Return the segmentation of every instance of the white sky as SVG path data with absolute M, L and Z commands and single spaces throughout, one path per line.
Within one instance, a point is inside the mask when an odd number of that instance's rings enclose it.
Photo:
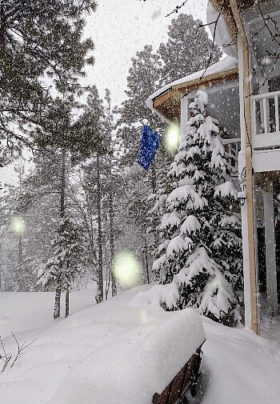
M 95 64 L 87 70 L 88 74 L 87 82 L 97 85 L 101 96 L 104 96 L 105 87 L 111 89 L 113 105 L 118 104 L 125 98 L 124 91 L 126 87 L 126 80 L 131 58 L 147 44 L 152 44 L 155 50 L 156 50 L 161 42 L 167 40 L 167 29 L 174 15 L 167 17 L 165 16 L 177 6 L 175 5 L 181 4 L 183 0 L 148 0 L 144 1 L 134 0 L 97 0 L 98 4 L 97 10 L 88 19 L 88 23 L 85 32 L 85 37 L 91 37 L 95 45 L 94 58 L 95 56 Z M 207 0 L 189 0 L 185 6 L 180 11 L 191 14 L 196 18 L 206 21 L 206 12 Z M 4 168 L 0 168 L 0 181 L 8 183 L 14 183 L 16 179 L 12 165 Z
M 158 48 L 159 44 L 167 39 L 167 28 L 175 14 L 166 18 L 166 14 L 173 10 L 175 6 L 182 3 L 182 0 L 148 0 L 144 1 L 134 0 L 98 0 L 98 5 L 97 10 L 89 19 L 86 31 L 86 36 L 90 36 L 95 44 L 95 65 L 88 70 L 90 83 L 95 83 L 103 96 L 103 90 L 108 87 L 112 93 L 113 104 L 119 104 L 125 97 L 124 91 L 126 87 L 126 79 L 130 65 L 130 61 L 133 56 L 147 44 L 152 44 L 155 50 Z M 195 18 L 199 18 L 205 21 L 207 0 L 189 0 L 185 6 L 180 10 L 186 13 L 192 14 Z

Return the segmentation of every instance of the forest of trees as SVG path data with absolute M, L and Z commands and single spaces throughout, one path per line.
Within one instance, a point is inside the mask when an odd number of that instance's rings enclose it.
M 128 74 L 125 100 L 119 105 L 112 105 L 110 91 L 106 90 L 104 99 L 100 98 L 96 83 L 85 87 L 85 65 L 94 63 L 92 39 L 83 39 L 83 31 L 88 13 L 95 11 L 96 4 L 93 0 L 65 1 L 57 0 L 19 3 L 15 0 L 1 3 L 1 24 L 0 78 L 1 100 L 0 105 L 1 167 L 13 162 L 17 175 L 17 186 L 2 184 L 0 199 L 1 208 L 0 247 L 1 260 L 0 273 L 0 291 L 30 291 L 45 290 L 55 292 L 54 318 L 59 318 L 61 295 L 65 294 L 65 316 L 69 315 L 70 290 L 94 281 L 97 292 L 93 298 L 98 304 L 111 295 L 116 295 L 118 286 L 111 266 L 116 253 L 125 249 L 133 251 L 143 266 L 143 282 L 160 279 L 158 272 L 152 270 L 153 261 L 157 258 L 161 235 L 160 228 L 167 193 L 172 190 L 173 180 L 167 175 L 174 156 L 167 152 L 162 142 L 149 171 L 144 171 L 137 163 L 143 120 L 164 137 L 167 126 L 146 107 L 145 100 L 160 86 L 206 67 L 211 56 L 211 64 L 221 58 L 221 51 L 213 45 L 201 23 L 188 15 L 181 14 L 172 20 L 168 32 L 168 39 L 155 50 L 148 44 L 133 57 Z M 197 47 L 194 55 L 193 42 Z

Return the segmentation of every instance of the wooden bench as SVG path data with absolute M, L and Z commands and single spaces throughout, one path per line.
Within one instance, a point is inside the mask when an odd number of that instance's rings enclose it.
M 201 362 L 201 357 L 202 353 L 201 349 L 203 344 L 200 345 L 200 346 L 183 367 L 168 385 L 160 394 L 156 393 L 154 394 L 152 404 L 174 404 L 180 402 L 184 397 L 186 393 L 189 388 L 191 389 L 191 394 L 195 396 L 195 390 Z

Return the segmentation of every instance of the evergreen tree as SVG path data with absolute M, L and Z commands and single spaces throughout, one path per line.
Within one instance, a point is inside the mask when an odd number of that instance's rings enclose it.
M 124 152 L 122 153 L 121 164 L 125 169 L 129 169 L 129 173 L 125 175 L 126 183 L 126 187 L 132 190 L 135 186 L 135 192 L 130 193 L 134 200 L 127 204 L 136 204 L 135 197 L 140 196 L 137 204 L 142 207 L 141 217 L 144 221 L 143 223 L 137 222 L 141 227 L 143 225 L 145 229 L 145 235 L 148 230 L 154 236 L 148 235 L 140 239 L 141 247 L 141 251 L 146 251 L 148 246 L 148 255 L 154 250 L 154 246 L 158 244 L 156 226 L 157 217 L 155 213 L 149 213 L 156 197 L 157 189 L 157 179 L 160 171 L 168 167 L 167 161 L 169 157 L 161 143 L 156 156 L 148 172 L 139 167 L 137 163 L 142 128 L 144 119 L 149 126 L 163 135 L 166 128 L 166 124 L 148 108 L 145 103 L 147 99 L 158 87 L 160 74 L 160 59 L 158 54 L 154 52 L 152 46 L 146 45 L 142 51 L 137 52 L 135 58 L 132 58 L 132 63 L 127 80 L 126 100 L 122 104 L 118 111 L 120 118 L 117 123 L 117 135 L 121 139 Z M 142 194 L 138 194 L 139 179 L 142 183 Z M 136 177 L 138 182 L 133 182 Z M 156 168 L 160 166 L 160 170 Z
M 203 91 L 198 91 L 194 101 L 190 106 L 192 114 L 177 153 L 169 171 L 169 175 L 173 181 L 173 187 L 166 201 L 166 212 L 162 218 L 161 227 L 165 240 L 160 246 L 158 251 L 159 257 L 154 263 L 154 270 L 160 272 L 160 283 L 169 285 L 170 295 L 163 299 L 162 304 L 168 310 L 181 309 L 185 307 L 197 307 L 201 313 L 217 321 L 229 324 L 236 322 L 238 318 L 239 295 L 241 288 L 241 254 L 240 222 L 234 208 L 236 204 L 236 192 L 230 179 L 230 161 L 226 159 L 223 145 L 221 141 L 221 131 L 216 120 L 207 115 L 205 108 L 208 102 L 208 97 Z
M 56 291 L 54 313 L 54 319 L 60 316 L 60 296 L 62 291 L 66 291 L 65 317 L 69 316 L 69 293 L 76 277 L 81 275 L 84 267 L 83 256 L 84 258 L 84 249 L 83 244 L 82 229 L 77 226 L 77 224 L 72 221 L 69 216 L 65 215 L 61 218 L 54 240 L 51 242 L 53 249 L 53 256 L 42 266 L 38 275 L 39 277 L 38 283 L 45 287 L 55 287 Z
M 70 177 L 70 169 L 77 163 L 91 155 L 97 143 L 94 123 L 96 119 L 94 115 L 90 115 L 86 108 L 84 108 L 84 113 L 74 121 L 74 116 L 80 106 L 69 93 L 62 98 L 57 97 L 55 101 L 56 108 L 53 106 L 45 111 L 43 123 L 40 130 L 36 130 L 37 144 L 41 146 L 40 152 L 36 157 L 36 170 L 29 180 L 31 186 L 27 191 L 23 197 L 22 204 L 29 208 L 42 199 L 49 195 L 56 195 L 56 211 L 54 218 L 60 217 L 63 221 L 64 216 L 69 214 L 69 199 L 68 192 Z M 60 281 L 60 277 L 58 276 L 52 280 L 52 286 L 57 282 L 55 298 L 54 317 L 58 318 L 60 314 L 60 297 L 63 290 L 66 290 L 66 306 L 69 306 L 69 291 L 62 287 Z M 88 89 L 89 94 L 88 99 L 94 98 L 96 90 L 94 87 Z M 41 258 L 45 262 L 46 257 L 44 253 Z M 51 138 L 44 144 L 46 137 Z M 37 182 L 37 188 L 33 187 Z M 64 266 L 60 266 L 62 272 Z M 47 257 L 49 262 L 51 257 Z M 52 170 L 49 169 L 51 164 Z M 49 205 L 49 209 L 53 208 Z M 50 254 L 54 254 L 53 250 Z
M 194 18 L 190 15 L 180 13 L 177 18 L 173 19 L 168 29 L 168 39 L 167 43 L 161 43 L 158 52 L 161 58 L 162 64 L 160 73 L 161 81 L 161 85 L 169 83 L 205 68 L 210 64 L 217 62 L 221 56 L 221 52 L 217 46 L 213 44 L 204 27 L 201 27 L 201 21 L 192 19 Z
M 150 95 L 156 90 L 158 85 L 160 64 L 159 57 L 153 50 L 152 45 L 146 45 L 143 50 L 136 53 L 136 56 L 131 59 L 132 62 L 127 79 L 127 88 L 125 91 L 126 99 L 116 111 L 121 115 L 117 123 L 118 129 L 118 134 L 122 140 L 124 148 L 125 154 L 123 158 L 123 163 L 128 166 L 132 165 L 137 160 L 140 141 L 142 124 L 145 118 L 149 125 L 155 129 L 166 128 L 160 118 L 153 114 L 151 110 L 146 106 L 145 102 Z
M 113 261 L 115 253 L 115 240 L 117 233 L 115 222 L 116 206 L 117 196 L 119 198 L 122 186 L 119 170 L 119 162 L 116 155 L 119 153 L 119 146 L 115 135 L 114 126 L 114 116 L 111 105 L 111 96 L 110 91 L 106 88 L 105 103 L 105 109 L 104 126 L 106 134 L 106 139 L 108 143 L 106 160 L 107 162 L 107 169 L 105 173 L 104 184 L 104 200 L 103 204 L 104 208 L 104 213 L 108 216 L 107 226 L 109 237 L 109 242 L 108 251 L 109 249 L 108 260 L 109 265 L 108 272 L 108 279 L 106 291 L 107 296 L 111 283 L 112 292 L 112 296 L 117 295 L 117 286 L 115 276 L 112 270 L 113 268 Z
M 87 99 L 85 110 L 79 122 L 85 132 L 91 133 L 95 140 L 95 148 L 90 150 L 91 152 L 91 156 L 90 161 L 83 165 L 84 175 L 84 183 L 85 191 L 89 196 L 93 205 L 90 210 L 97 215 L 97 251 L 97 272 L 96 276 L 97 284 L 97 289 L 96 302 L 99 303 L 103 301 L 104 292 L 103 287 L 103 266 L 104 262 L 103 257 L 103 240 L 102 217 L 103 213 L 102 208 L 103 177 L 105 160 L 104 157 L 106 154 L 108 146 L 108 142 L 104 126 L 104 108 L 96 87 L 91 87 Z
M 85 21 L 85 13 L 95 10 L 96 4 L 94 0 L 37 0 L 33 1 L 25 0 L 1 1 L 0 10 L 0 75 L 0 117 L 1 121 L 0 136 L 2 146 L 0 158 L 5 163 L 14 156 L 20 153 L 24 145 L 34 147 L 33 131 L 30 132 L 30 125 L 41 125 L 41 115 L 52 103 L 51 91 L 53 87 L 61 91 L 75 91 L 79 88 L 78 78 L 84 75 L 84 67 L 86 63 L 93 64 L 93 58 L 89 53 L 94 48 L 91 40 L 82 38 Z

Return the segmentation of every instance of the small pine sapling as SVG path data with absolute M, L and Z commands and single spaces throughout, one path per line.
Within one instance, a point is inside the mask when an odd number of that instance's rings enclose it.
M 38 275 L 38 284 L 40 284 L 44 287 L 55 288 L 56 290 L 54 312 L 54 318 L 58 318 L 60 315 L 60 295 L 64 290 L 66 293 L 66 298 L 65 317 L 69 316 L 69 293 L 75 279 L 82 274 L 83 268 L 84 247 L 81 229 L 66 215 L 61 219 L 54 239 L 52 243 L 53 251 L 53 255 L 41 268 Z

